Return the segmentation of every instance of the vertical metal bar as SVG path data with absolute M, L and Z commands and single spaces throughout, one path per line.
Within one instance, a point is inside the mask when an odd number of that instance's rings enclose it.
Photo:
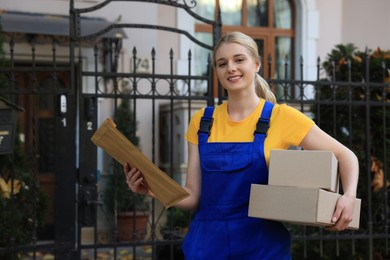
M 208 93 L 207 105 L 212 106 L 214 106 L 214 95 L 213 91 L 214 79 L 213 69 L 213 65 L 211 57 L 211 55 L 209 52 L 208 58 L 208 62 L 207 66 L 208 70 L 208 84 L 207 82 L 208 88 Z
M 336 106 L 337 98 L 337 91 L 338 87 L 336 83 L 337 80 L 336 75 L 336 70 L 335 61 L 332 61 L 332 69 L 333 75 L 332 79 L 333 81 L 331 87 L 332 85 L 332 110 L 333 128 L 332 130 L 333 136 L 337 136 L 337 104 Z M 336 247 L 336 254 L 338 257 L 339 253 L 339 242 L 336 237 L 335 241 Z
M 77 238 L 76 203 L 76 191 L 75 182 L 72 177 L 76 172 L 75 166 L 76 162 L 76 158 L 75 154 L 76 148 L 74 143 L 65 140 L 76 140 L 75 131 L 75 122 L 76 114 L 74 92 L 73 94 L 69 93 L 67 102 L 68 104 L 66 121 L 62 121 L 58 115 L 59 107 L 58 101 L 55 104 L 54 126 L 56 130 L 56 146 L 55 165 L 62 165 L 55 168 L 55 198 L 56 203 L 55 212 L 55 249 L 55 256 L 56 260 L 75 258 L 79 256 L 75 249 L 77 246 Z M 70 15 L 69 19 L 70 33 L 69 37 L 70 41 L 69 53 L 70 61 L 70 73 L 71 81 L 69 87 L 71 91 L 76 84 L 74 74 L 75 69 L 74 58 L 74 42 L 75 38 L 74 31 L 75 19 L 73 5 L 73 0 L 70 0 Z M 64 140 L 63 136 L 65 136 L 69 139 Z M 55 99 L 57 96 L 58 92 L 55 92 Z M 64 198 L 63 194 L 68 194 Z
M 352 85 L 351 87 L 352 79 L 352 63 L 350 59 L 349 58 L 347 63 L 348 67 L 348 84 L 349 82 L 348 89 L 348 99 L 347 97 L 348 103 L 348 132 L 349 130 L 348 146 L 351 148 L 353 144 L 352 138 L 353 139 L 352 133 L 353 135 L 352 126 L 352 117 L 353 119 L 352 108 L 353 101 L 352 94 Z M 356 254 L 356 242 L 354 238 L 352 238 L 351 249 L 352 255 Z M 353 229 L 352 234 L 356 233 Z
M 373 229 L 372 206 L 371 181 L 370 163 L 371 159 L 370 157 L 371 151 L 370 129 L 370 97 L 371 99 L 370 90 L 370 79 L 369 62 L 370 58 L 368 54 L 368 50 L 367 47 L 365 52 L 364 67 L 364 79 L 363 84 L 365 92 L 365 121 L 366 119 L 365 125 L 366 147 L 365 154 L 366 152 L 366 176 L 367 192 L 368 208 L 367 206 L 368 214 L 368 225 L 369 255 L 369 259 L 372 260 L 373 258 L 374 247 L 373 238 Z
M 31 158 L 32 167 L 31 168 L 34 181 L 35 179 L 36 181 L 37 171 L 37 162 L 36 162 L 39 154 L 38 150 L 37 133 L 36 128 L 37 130 L 37 119 L 36 117 L 37 113 L 35 104 L 35 100 L 34 95 L 32 98 L 33 102 L 32 125 L 32 154 L 33 158 Z M 36 74 L 35 45 L 35 40 L 34 37 L 31 41 L 32 51 L 32 88 L 33 92 L 37 90 L 36 88 L 38 85 Z M 35 238 L 35 242 L 36 240 L 36 212 L 36 205 L 37 207 L 36 200 L 37 195 L 36 191 L 36 187 L 33 187 L 34 191 L 33 192 L 33 196 L 35 197 L 33 205 L 33 226 L 34 224 L 33 233 L 33 242 Z M 34 249 L 33 254 L 33 255 L 34 260 L 36 256 L 36 252 Z
M 152 101 L 153 119 L 152 117 L 153 122 L 155 122 L 155 113 L 156 109 L 155 105 L 156 85 L 155 72 L 156 74 L 155 67 L 155 59 L 156 53 L 154 48 L 153 47 L 151 52 L 152 66 L 151 83 L 153 102 Z M 156 221 L 155 217 L 156 209 L 155 211 L 156 203 L 155 199 L 152 199 L 152 217 L 151 234 L 151 238 L 152 242 L 156 241 Z M 155 139 L 155 135 L 156 131 L 154 127 L 154 123 L 153 123 L 152 136 L 152 141 L 153 145 L 152 149 L 153 162 L 155 162 L 155 145 L 154 145 L 156 141 Z M 157 259 L 157 247 L 155 243 L 153 243 L 152 248 L 152 259 Z
M 52 43 L 52 66 L 53 70 L 52 74 L 52 78 L 55 85 L 55 88 L 54 88 L 56 92 L 60 89 L 57 88 L 59 87 L 57 74 L 57 70 L 56 53 L 56 43 L 54 38 L 53 36 Z
M 217 9 L 217 20 L 213 27 L 213 44 L 214 48 L 217 42 L 220 38 L 222 33 L 222 22 L 220 6 L 218 4 Z M 223 100 L 223 92 L 224 92 L 222 87 L 218 79 L 217 81 L 217 86 L 218 100 L 218 104 L 221 104 Z M 214 96 L 214 91 L 212 91 L 211 96 Z M 212 83 L 213 85 L 214 83 L 214 79 Z
M 288 55 L 286 54 L 284 62 L 284 69 L 285 67 L 284 78 L 285 82 L 281 83 L 280 85 L 283 87 L 284 91 L 284 99 L 287 100 L 292 100 L 293 96 L 289 94 L 289 90 L 288 85 L 289 87 L 288 78 L 288 64 L 287 59 L 288 61 Z M 291 92 L 295 90 L 292 86 L 291 88 Z
M 9 44 L 10 48 L 10 61 L 12 70 L 11 71 L 11 89 L 10 93 L 14 92 L 16 87 L 16 82 L 14 70 L 14 43 L 12 37 Z M 8 222 L 10 226 L 11 231 L 15 229 L 14 216 L 15 208 L 15 204 L 13 194 L 13 190 L 12 191 L 11 189 L 10 205 L 10 209 L 8 213 Z M 15 177 L 15 170 L 14 166 L 15 160 L 14 151 L 11 155 L 7 156 L 9 164 L 11 176 L 12 183 Z M 16 259 L 16 253 L 15 249 L 16 243 L 15 244 L 16 239 L 14 235 L 14 233 L 12 233 L 10 238 L 10 251 L 12 260 Z M 12 185 L 12 189 L 13 189 L 13 184 Z
M 11 73 L 11 92 L 15 92 L 16 90 L 16 83 L 15 72 L 14 49 L 14 42 L 12 37 L 9 44 L 10 48 L 10 55 Z
M 335 61 L 332 61 L 333 80 L 332 85 L 333 89 L 332 94 L 332 100 L 333 104 L 332 107 L 333 115 L 332 113 L 333 123 L 333 128 L 332 130 L 333 136 L 337 136 L 337 104 L 336 106 L 337 100 L 337 91 L 339 87 L 336 83 L 337 80 L 336 75 L 336 70 Z M 335 240 L 336 246 L 336 254 L 338 257 L 339 253 L 339 241 L 337 235 Z M 336 235 L 338 234 L 337 232 Z
M 169 152 L 170 150 L 170 169 L 169 173 L 171 177 L 173 177 L 174 171 L 174 144 L 173 146 L 174 138 L 174 107 L 174 85 L 173 64 L 173 60 L 174 54 L 172 48 L 171 48 L 169 53 L 170 65 L 170 77 L 169 81 L 170 89 L 170 134 L 169 132 L 170 147 Z M 170 259 L 173 259 L 174 255 L 174 245 L 170 243 Z M 171 230 L 173 227 L 173 221 L 171 217 L 169 225 Z M 172 236 L 170 236 L 169 239 L 172 239 Z
M 320 104 L 321 90 L 321 85 L 317 83 L 320 81 L 320 68 L 321 61 L 319 57 L 317 59 L 317 73 L 315 91 L 315 97 L 317 116 L 316 114 L 317 122 L 316 122 L 320 127 L 321 123 L 321 119 Z
M 10 229 L 11 231 L 15 230 L 14 213 L 15 215 L 15 202 L 14 197 L 13 190 L 11 191 L 10 202 L 10 206 L 9 217 Z M 11 254 L 12 260 L 17 259 L 16 244 L 16 238 L 14 234 L 15 233 L 12 233 L 10 239 Z M 14 158 L 14 152 L 9 158 L 9 162 L 11 174 L 11 180 L 13 183 L 14 175 L 15 177 Z
M 304 253 L 304 259 L 308 258 L 307 257 L 307 242 L 306 237 L 307 239 L 306 230 L 306 226 L 303 226 L 303 240 L 304 238 L 303 243 L 304 249 L 303 247 Z
M 136 71 L 137 67 L 136 65 L 137 57 L 136 59 L 137 52 L 135 48 L 134 49 L 134 60 L 133 58 L 134 64 L 134 68 L 133 87 L 134 91 L 133 106 L 133 121 L 135 125 L 137 121 L 137 113 L 136 98 L 137 82 L 137 78 Z M 135 241 L 137 240 L 136 221 L 135 215 L 136 217 L 136 211 L 133 211 L 133 236 L 133 240 Z M 136 259 L 136 247 L 137 246 L 133 245 L 133 259 Z M 134 140 L 136 136 L 136 131 L 134 131 L 133 136 Z M 133 196 L 135 195 L 133 194 L 132 194 Z
M 30 168 L 31 166 L 31 172 L 34 180 L 36 180 L 38 168 L 37 170 L 37 166 L 38 150 L 37 145 L 38 145 L 37 138 L 37 133 L 36 129 L 37 129 L 36 117 L 35 106 L 33 106 L 32 129 L 32 147 L 30 162 L 31 160 Z M 33 205 L 33 223 L 34 227 L 33 236 L 33 243 L 35 246 L 36 238 L 36 230 L 35 225 L 36 227 L 36 219 L 37 215 L 36 208 L 37 204 L 36 202 L 37 194 L 36 189 L 36 185 L 34 185 L 33 189 L 33 196 L 35 197 Z M 33 254 L 33 259 L 37 258 L 36 257 L 36 252 L 34 249 Z
M 319 230 L 320 234 L 319 244 L 320 248 L 320 255 L 322 258 L 324 254 L 323 249 L 324 251 L 324 242 L 322 238 L 321 240 L 321 238 L 323 234 L 323 229 L 321 229 Z
M 191 113 L 191 97 L 192 93 L 191 89 L 191 64 L 192 54 L 190 49 L 188 52 L 188 75 L 187 79 L 188 89 L 188 97 L 189 95 L 188 103 L 188 107 L 189 117 Z
M 272 72 L 271 74 L 272 68 L 272 58 L 271 54 L 268 54 L 267 58 L 268 70 L 268 79 L 271 79 L 272 77 Z
M 385 140 L 383 143 L 383 169 L 384 177 L 383 175 L 384 187 L 383 191 L 384 193 L 384 213 L 385 229 L 384 231 L 386 235 L 390 234 L 389 233 L 389 213 L 388 194 L 389 188 L 387 183 L 388 171 L 387 173 L 388 167 L 388 163 L 386 158 L 388 158 L 387 153 L 387 143 Z M 384 84 L 382 90 L 382 108 L 383 112 L 382 117 L 382 129 L 384 139 L 386 140 L 387 134 L 387 105 L 386 107 L 387 99 L 387 92 L 388 86 Z M 382 73 L 382 81 L 385 82 L 386 70 L 386 64 L 383 59 L 381 63 Z M 385 239 L 385 250 L 387 256 L 389 253 L 388 235 Z
M 32 54 L 31 59 L 32 57 L 32 73 L 31 71 L 32 77 L 32 88 L 33 92 L 37 91 L 38 85 L 36 73 L 36 63 L 35 50 L 36 52 L 35 45 L 36 43 L 34 38 L 32 38 L 31 41 L 31 48 Z
M 300 79 L 301 81 L 299 85 L 300 87 L 301 96 L 300 100 L 301 106 L 300 106 L 302 113 L 304 110 L 304 102 L 303 104 L 305 94 L 304 93 L 304 86 L 302 80 L 303 82 L 303 71 L 304 63 L 302 55 L 300 58 Z
M 75 44 L 76 32 L 75 28 L 76 24 L 76 16 L 74 6 L 74 0 L 70 0 L 69 3 L 69 53 L 70 65 L 69 63 L 70 71 L 70 87 L 71 89 L 75 88 L 76 84 L 76 77 L 75 72 L 76 74 L 75 57 L 75 49 L 76 45 Z M 77 221 L 77 225 L 76 229 L 77 231 L 76 246 L 78 248 L 80 248 L 81 242 L 81 231 L 80 233 L 81 228 L 79 227 L 80 219 L 78 214 L 76 217 Z M 57 216 L 54 221 L 57 222 Z M 55 245 L 59 242 L 55 241 Z
M 336 116 L 336 109 L 337 111 L 336 104 L 336 98 L 337 94 L 336 89 L 337 91 L 337 85 L 334 83 L 337 81 L 336 74 L 336 68 L 335 61 L 332 61 L 332 73 L 333 71 L 332 82 L 333 80 L 331 87 L 332 85 L 332 101 L 333 103 L 332 108 L 333 114 L 332 112 L 333 126 L 332 132 L 333 136 L 336 136 L 336 129 L 337 125 Z

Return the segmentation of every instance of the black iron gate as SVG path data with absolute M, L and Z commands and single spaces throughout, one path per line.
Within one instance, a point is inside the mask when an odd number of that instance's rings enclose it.
M 75 122 L 76 116 L 76 90 L 69 82 L 69 65 L 56 62 L 57 49 L 55 40 L 52 44 L 52 53 L 51 60 L 43 62 L 35 60 L 35 51 L 41 47 L 32 37 L 31 42 L 31 56 L 28 62 L 14 59 L 15 47 L 18 43 L 6 35 L 6 39 L 10 40 L 6 50 L 9 55 L 8 60 L 1 65 L 1 97 L 6 103 L 17 104 L 21 109 L 15 122 L 16 128 L 14 138 L 9 142 L 15 142 L 14 150 L 1 154 L 0 163 L 2 183 L 1 222 L 2 246 L 0 255 L 5 259 L 18 259 L 20 255 L 26 254 L 33 258 L 37 257 L 41 251 L 59 255 L 71 255 L 75 250 L 75 239 L 70 239 L 76 232 L 74 217 L 76 213 L 75 207 L 76 195 L 76 142 Z M 8 136 L 8 131 L 3 131 L 2 135 Z M 56 240 L 55 245 L 50 241 Z
M 83 42 L 90 41 L 97 42 L 94 49 L 94 66 L 86 70 L 81 69 L 71 77 L 74 86 L 78 86 L 79 108 L 79 139 L 78 214 L 79 254 L 96 259 L 99 254 L 105 254 L 115 259 L 125 255 L 134 259 L 142 257 L 153 259 L 182 259 L 180 247 L 184 233 L 178 232 L 166 218 L 174 214 L 175 209 L 168 212 L 156 201 L 146 202 L 150 205 L 139 212 L 134 211 L 126 214 L 132 216 L 147 215 L 146 226 L 139 227 L 140 223 L 146 221 L 139 218 L 129 221 L 125 227 L 120 226 L 124 220 L 120 196 L 128 196 L 136 200 L 135 195 L 129 193 L 127 187 L 123 187 L 123 171 L 119 165 L 103 154 L 103 160 L 108 160 L 111 166 L 105 167 L 106 187 L 103 191 L 98 189 L 97 165 L 99 164 L 96 146 L 90 140 L 95 131 L 104 118 L 98 113 L 103 102 L 108 103 L 112 110 L 110 116 L 117 124 L 117 128 L 137 143 L 137 123 L 141 120 L 150 121 L 148 129 L 151 138 L 150 159 L 163 168 L 174 179 L 177 163 L 174 158 L 175 149 L 183 149 L 172 144 L 176 142 L 174 121 L 176 106 L 184 106 L 183 117 L 185 126 L 192 112 L 193 103 L 197 101 L 206 104 L 213 104 L 213 72 L 210 57 L 208 64 L 204 64 L 206 74 L 198 75 L 193 73 L 192 53 L 189 48 L 186 64 L 188 71 L 180 76 L 174 66 L 178 58 L 179 48 L 171 47 L 168 60 L 162 61 L 168 69 L 169 73 L 158 73 L 157 54 L 155 47 L 150 50 L 149 65 L 150 69 L 149 73 L 141 71 L 143 64 L 139 64 L 137 47 L 133 48 L 131 58 L 132 72 L 119 72 L 118 67 L 122 45 L 122 38 L 104 39 L 106 32 L 114 30 L 130 29 L 139 32 L 146 30 L 166 32 L 167 38 L 171 35 L 182 35 L 192 42 L 191 46 L 196 45 L 211 51 L 213 46 L 200 41 L 184 30 L 163 25 L 137 24 L 122 23 L 112 24 L 93 34 L 82 35 L 83 25 L 80 21 L 81 17 L 99 9 L 112 2 L 123 2 L 123 8 L 131 2 L 147 2 L 151 4 L 164 5 L 184 10 L 191 17 L 212 26 L 214 42 L 219 36 L 221 29 L 220 22 L 208 20 L 197 15 L 193 10 L 196 4 L 192 1 L 155 1 L 108 1 L 90 8 L 75 9 L 71 0 L 71 26 L 70 61 L 71 71 L 76 72 L 76 65 L 81 68 Z M 97 220 L 110 214 L 109 228 L 107 232 L 101 232 Z M 92 244 L 83 244 L 83 235 L 88 227 L 92 230 Z M 206 93 L 198 94 L 193 92 L 192 87 L 196 84 L 206 85 Z M 85 91 L 85 82 L 92 81 L 92 91 Z M 141 110 L 146 111 L 146 118 L 138 118 Z M 158 148 L 164 158 L 157 158 Z M 110 206 L 107 202 L 110 196 L 114 197 Z M 166 113 L 161 115 L 162 106 L 166 108 Z M 102 69 L 98 69 L 101 59 L 103 62 Z M 180 210 L 179 214 L 189 214 Z M 109 252 L 108 247 L 114 251 Z M 166 126 L 162 130 L 161 125 Z M 122 122 L 126 117 L 127 121 Z
M 89 139 L 106 116 L 113 118 L 134 143 L 138 143 L 137 131 L 149 131 L 150 141 L 140 140 L 140 146 L 149 152 L 151 160 L 156 163 L 168 174 L 180 182 L 180 174 L 185 171 L 180 157 L 186 154 L 179 142 L 192 111 L 203 105 L 214 103 L 211 59 L 205 66 L 207 74 L 195 75 L 192 70 L 193 54 L 188 50 L 186 65 L 188 73 L 178 74 L 175 68 L 177 49 L 171 49 L 167 60 L 157 61 L 156 49 L 151 49 L 149 60 L 150 72 L 139 70 L 141 63 L 135 46 L 130 57 L 132 70 L 123 73 L 117 69 L 122 56 L 122 38 L 111 36 L 128 29 L 138 31 L 153 30 L 166 32 L 170 35 L 183 35 L 194 44 L 211 51 L 212 46 L 199 41 L 186 31 L 161 25 L 113 23 L 90 35 L 83 27 L 83 17 L 114 2 L 122 2 L 127 5 L 136 2 L 161 5 L 184 10 L 188 15 L 212 26 L 214 42 L 221 34 L 221 22 L 204 19 L 193 12 L 194 1 L 106 1 L 90 8 L 76 8 L 72 0 L 70 7 L 69 62 L 57 61 L 58 38 L 53 40 L 50 60 L 36 61 L 35 50 L 43 46 L 37 45 L 33 37 L 27 39 L 31 45 L 31 57 L 26 60 L 15 59 L 14 38 L 7 37 L 10 43 L 6 50 L 8 62 L 0 66 L 0 95 L 12 108 L 19 107 L 24 111 L 18 113 L 18 129 L 14 153 L 0 154 L 1 177 L 7 188 L 2 188 L 0 217 L 2 222 L 0 255 L 7 259 L 41 259 L 46 254 L 54 255 L 56 259 L 183 259 L 180 248 L 191 216 L 190 212 L 173 209 L 166 210 L 156 201 L 142 201 L 139 197 L 122 190 L 123 174 L 120 167 L 94 145 Z M 388 146 L 388 85 L 385 80 L 387 66 L 381 66 L 380 71 L 384 81 L 370 82 L 370 67 L 367 63 L 362 70 L 363 77 L 357 81 L 351 80 L 351 66 L 342 81 L 335 77 L 336 65 L 331 73 L 334 77 L 320 79 L 320 63 L 318 67 L 318 78 L 314 81 L 284 79 L 269 80 L 280 102 L 287 102 L 312 115 L 318 124 L 358 153 L 361 166 L 359 194 L 363 201 L 360 230 L 340 233 L 327 233 L 323 229 L 292 226 L 294 257 L 312 259 L 357 255 L 365 259 L 380 259 L 389 255 L 389 215 L 388 188 L 372 192 L 371 181 L 375 166 L 384 173 L 384 181 L 388 179 L 386 173 L 389 167 Z M 133 202 L 142 212 L 129 215 L 140 217 L 147 215 L 146 227 L 137 227 L 143 220 L 139 218 L 126 224 L 125 228 L 120 227 L 121 205 Z M 194 93 L 192 85 L 207 85 L 204 93 Z M 158 62 L 166 63 L 169 73 L 158 73 Z M 8 134 L 2 129 L 4 117 L 0 105 L 0 137 Z M 44 207 L 49 214 L 43 226 L 40 213 Z M 137 125 L 146 121 L 148 126 L 138 130 Z M 131 125 L 129 129 L 123 128 L 123 120 Z M 112 195 L 115 201 L 108 204 L 106 199 Z M 307 96 L 307 89 L 311 89 L 315 95 Z M 219 95 L 218 102 L 225 98 Z M 371 158 L 374 153 L 379 158 Z M 121 201 L 125 197 L 132 200 Z

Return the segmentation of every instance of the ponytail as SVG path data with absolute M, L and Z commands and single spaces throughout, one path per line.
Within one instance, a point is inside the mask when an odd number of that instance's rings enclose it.
M 266 100 L 270 102 L 275 104 L 277 102 L 276 98 L 274 94 L 271 90 L 267 81 L 264 79 L 258 74 L 256 74 L 255 79 L 255 89 L 257 96 Z

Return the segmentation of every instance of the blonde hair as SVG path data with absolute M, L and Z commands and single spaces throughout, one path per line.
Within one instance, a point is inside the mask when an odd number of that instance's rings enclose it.
M 213 58 L 214 62 L 214 67 L 216 66 L 216 62 L 215 56 L 216 52 L 222 44 L 229 43 L 236 43 L 241 45 L 246 48 L 251 56 L 257 61 L 261 64 L 261 57 L 259 56 L 258 49 L 256 42 L 252 38 L 247 35 L 240 32 L 230 32 L 223 35 L 216 44 L 214 50 Z M 255 81 L 255 91 L 257 96 L 273 103 L 277 102 L 274 94 L 271 90 L 267 81 L 258 74 L 256 74 Z

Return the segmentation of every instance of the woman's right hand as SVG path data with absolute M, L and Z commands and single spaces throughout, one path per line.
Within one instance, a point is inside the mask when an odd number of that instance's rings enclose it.
M 143 183 L 143 177 L 141 172 L 136 168 L 132 167 L 127 163 L 125 163 L 124 167 L 124 171 L 126 178 L 126 182 L 128 185 L 129 189 L 136 193 L 144 195 L 149 195 L 150 191 L 147 186 Z

